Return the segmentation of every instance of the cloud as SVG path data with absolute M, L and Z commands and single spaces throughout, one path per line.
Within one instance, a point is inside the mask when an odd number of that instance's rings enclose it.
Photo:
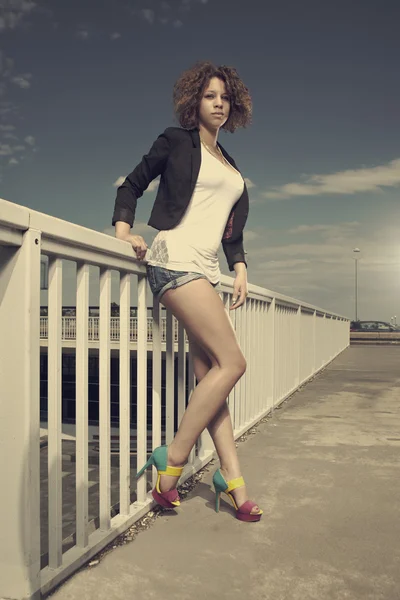
M 179 8 L 179 10 L 184 11 L 189 11 L 194 2 L 192 1 L 194 0 L 181 0 Z
M 12 30 L 19 26 L 24 17 L 33 11 L 37 4 L 31 0 L 0 0 L 0 32 L 7 30 Z
M 0 104 L 0 118 L 4 120 L 13 116 L 16 116 L 18 112 L 18 107 L 13 103 L 9 101 L 2 101 Z
M 0 49 L 0 75 L 4 78 L 9 79 L 12 73 L 12 71 L 14 67 L 14 60 L 9 57 L 7 57 Z
M 0 142 L 0 156 L 8 156 L 12 154 L 12 150 L 10 145 L 8 144 L 4 144 Z
M 361 251 L 358 256 L 358 311 L 361 319 L 376 319 L 389 320 L 390 315 L 399 314 L 400 282 L 400 246 L 398 232 L 400 228 L 400 212 L 392 212 L 386 224 L 350 221 L 334 223 L 301 224 L 297 227 L 275 230 L 260 226 L 253 227 L 257 236 L 245 241 L 250 282 L 328 310 L 354 318 L 355 289 L 353 248 L 357 246 Z
M 0 156 L 11 156 L 14 154 L 22 151 L 25 150 L 25 146 L 18 144 L 14 145 L 10 144 L 5 144 L 0 141 Z
M 84 40 L 88 39 L 89 35 L 89 34 L 88 30 L 84 29 L 79 29 L 76 34 L 79 39 Z
M 160 179 L 158 178 L 150 182 L 150 183 L 146 191 L 147 192 L 152 192 L 157 190 L 159 183 Z
M 119 32 L 115 32 L 110 35 L 110 39 L 113 41 L 121 38 L 121 34 Z
M 254 231 L 248 229 L 244 229 L 243 236 L 245 244 L 246 243 L 250 242 L 257 238 L 258 238 L 258 233 Z
M 14 58 L 6 56 L 0 49 L 0 179 L 4 169 L 16 165 L 28 154 L 22 151 L 36 152 L 35 141 L 32 136 L 25 136 L 25 146 L 20 142 L 16 125 L 20 126 L 24 119 L 20 112 L 20 106 L 13 101 L 13 87 L 16 86 L 23 90 L 27 90 L 31 87 L 32 79 L 32 73 L 16 73 Z M 0 0 L 0 33 L 6 31 L 9 36 L 27 20 L 34 11 L 46 16 L 46 9 L 37 5 L 33 0 Z M 14 156 L 18 153 L 18 159 Z
M 125 181 L 126 177 L 122 176 L 121 176 L 113 183 L 113 187 L 117 187 L 121 186 L 124 181 Z
M 23 74 L 25 75 L 21 75 L 13 77 L 11 81 L 15 84 L 22 89 L 26 89 L 30 88 L 31 84 L 30 79 L 31 81 L 32 75 L 30 74 Z
M 140 12 L 143 17 L 148 23 L 153 24 L 154 22 L 155 17 L 155 13 L 154 10 L 150 9 L 141 9 Z
M 148 187 L 145 191 L 144 193 L 148 192 L 152 192 L 156 190 L 158 188 L 159 182 L 159 177 L 152 181 L 151 181 Z M 125 181 L 126 177 L 122 176 L 121 176 L 113 183 L 113 187 L 117 187 L 121 186 L 124 181 Z
M 248 189 L 250 189 L 254 187 L 256 187 L 254 183 L 248 178 L 244 178 L 244 180 Z
M 308 225 L 300 225 L 287 231 L 288 235 L 309 234 L 316 234 L 321 233 L 326 238 L 337 238 L 338 236 L 345 237 L 355 232 L 360 225 L 356 220 L 352 222 L 344 222 L 337 225 L 318 224 Z
M 304 182 L 295 182 L 276 187 L 269 191 L 262 193 L 264 197 L 272 199 L 285 199 L 302 196 L 317 196 L 325 194 L 342 194 L 340 195 L 356 194 L 362 192 L 382 192 L 385 187 L 396 187 L 400 185 L 400 159 L 394 159 L 387 164 L 368 168 L 351 169 L 330 174 L 324 175 L 313 175 Z
M 189 12 L 195 4 L 199 4 L 203 5 L 207 4 L 208 0 L 181 0 L 178 2 L 170 0 L 161 0 L 155 7 L 152 3 L 152 8 L 144 7 L 138 8 L 134 8 L 130 10 L 131 15 L 142 19 L 151 25 L 158 23 L 164 25 L 170 24 L 174 28 L 181 28 L 184 24 L 181 18 L 178 18 L 178 15 Z

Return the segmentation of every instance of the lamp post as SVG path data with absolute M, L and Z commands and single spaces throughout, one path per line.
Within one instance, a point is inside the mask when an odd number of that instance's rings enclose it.
M 354 258 L 355 264 L 355 321 L 358 321 L 358 265 L 358 258 L 357 254 L 361 252 L 359 248 L 354 248 L 353 250 L 353 254 L 355 254 Z

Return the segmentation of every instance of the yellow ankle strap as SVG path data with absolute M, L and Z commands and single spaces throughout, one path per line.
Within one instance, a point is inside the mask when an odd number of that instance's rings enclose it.
M 166 475 L 173 476 L 177 477 L 181 475 L 184 467 L 177 467 L 167 466 L 166 470 L 164 471 L 159 471 L 159 474 L 162 475 Z
M 229 492 L 232 491 L 237 488 L 244 486 L 245 484 L 243 477 L 239 477 L 231 480 L 227 482 L 228 486 L 227 490 L 225 491 Z

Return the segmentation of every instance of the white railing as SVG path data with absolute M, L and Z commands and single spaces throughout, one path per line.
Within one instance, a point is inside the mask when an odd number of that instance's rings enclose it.
M 76 340 L 76 316 L 64 317 L 61 318 L 61 341 L 68 341 Z M 88 317 L 88 341 L 99 341 L 99 317 Z M 120 336 L 120 317 L 110 317 L 110 342 L 119 342 Z M 137 317 L 130 317 L 129 324 L 129 338 L 131 343 L 137 343 Z M 48 340 L 48 316 L 40 316 L 40 340 Z M 160 317 L 160 326 L 161 342 L 166 344 L 167 325 L 167 321 L 166 317 Z M 152 342 L 153 330 L 153 318 L 147 316 L 147 342 Z M 178 335 L 179 333 L 178 322 L 174 319 L 174 342 L 178 344 Z M 188 343 L 186 332 L 185 333 L 185 342 Z
M 2 490 L 0 497 L 0 597 L 31 599 L 38 592 L 47 593 L 146 513 L 153 504 L 148 492 L 150 484 L 145 477 L 132 485 L 130 479 L 130 406 L 131 280 L 137 281 L 137 463 L 144 464 L 147 454 L 146 378 L 148 333 L 145 267 L 135 261 L 132 248 L 126 243 L 101 233 L 72 224 L 0 199 L 0 370 L 1 380 L 0 459 Z M 249 283 L 246 305 L 230 312 L 233 278 L 222 276 L 220 294 L 247 361 L 247 371 L 227 398 L 237 438 L 241 435 L 349 345 L 349 320 Z M 76 341 L 76 546 L 63 552 L 62 519 L 61 413 L 62 293 L 63 259 L 76 262 L 76 324 L 73 329 Z M 179 423 L 185 408 L 185 370 L 186 350 L 183 326 L 178 324 L 178 348 L 176 352 L 173 337 L 175 318 L 166 311 L 166 432 L 161 431 L 161 347 L 160 306 L 155 300 L 153 308 L 152 338 L 153 389 L 152 394 L 152 447 L 158 446 L 163 438 L 168 445 L 174 434 L 174 355 L 178 358 L 177 414 Z M 99 490 L 99 528 L 88 521 L 88 360 L 90 322 L 87 317 L 89 304 L 89 265 L 100 268 L 99 367 L 99 423 L 100 445 Z M 40 271 L 41 255 L 49 256 L 48 326 L 48 562 L 41 568 L 39 367 L 40 349 Z M 111 518 L 110 439 L 110 359 L 112 332 L 110 313 L 111 289 L 111 270 L 119 273 L 120 336 L 118 345 L 120 380 L 120 455 L 119 514 Z M 214 449 L 208 434 L 204 432 L 192 453 L 182 479 L 186 479 L 212 459 Z M 189 355 L 189 395 L 195 384 L 193 366 Z M 131 491 L 136 491 L 136 501 L 131 502 Z

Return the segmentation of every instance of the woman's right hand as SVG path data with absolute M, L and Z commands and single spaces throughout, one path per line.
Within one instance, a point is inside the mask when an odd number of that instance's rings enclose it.
M 138 260 L 143 260 L 146 254 L 148 247 L 143 237 L 139 235 L 129 235 L 128 242 L 129 240 L 136 254 L 137 261 Z

